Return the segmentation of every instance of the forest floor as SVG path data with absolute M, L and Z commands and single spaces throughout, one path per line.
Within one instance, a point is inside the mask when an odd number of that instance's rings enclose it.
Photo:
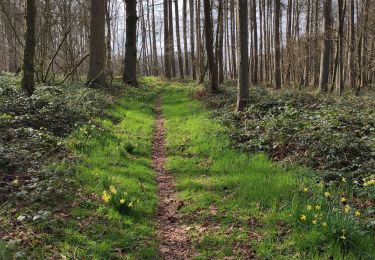
M 252 259 L 290 259 L 374 259 L 374 239 L 369 222 L 373 213 L 364 211 L 366 207 L 373 207 L 369 199 L 359 201 L 358 197 L 354 196 L 352 180 L 329 186 L 314 170 L 293 163 L 285 164 L 272 162 L 269 158 L 278 159 L 264 153 L 237 146 L 238 136 L 244 137 L 243 132 L 234 132 L 230 125 L 241 126 L 243 121 L 235 121 L 232 117 L 241 119 L 244 115 L 223 113 L 224 117 L 217 115 L 228 96 L 224 94 L 215 99 L 203 93 L 202 86 L 189 82 L 167 82 L 157 78 L 143 78 L 139 88 L 124 88 L 120 98 L 95 91 L 88 93 L 82 88 L 76 86 L 69 89 L 41 89 L 33 100 L 6 99 L 11 102 L 0 108 L 1 116 L 0 126 L 6 134 L 1 136 L 6 145 L 16 135 L 23 138 L 22 150 L 17 142 L 3 148 L 2 169 L 5 182 L 0 179 L 2 195 L 0 214 L 0 258 L 19 257 L 78 259 L 86 258 L 101 259 Z M 32 103 L 34 107 L 49 107 L 55 117 L 46 115 L 45 109 L 35 109 L 35 113 L 12 109 L 18 104 Z M 71 93 L 73 101 L 58 103 L 58 99 L 66 96 L 65 90 Z M 45 157 L 45 167 L 26 163 L 32 160 L 39 162 Z M 12 90 L 5 88 L 0 94 L 9 96 Z M 68 112 L 69 120 L 59 113 L 60 109 Z M 245 143 L 252 147 L 247 133 Z M 251 123 L 249 110 L 247 116 L 249 129 Z M 30 151 L 27 159 L 21 152 Z M 26 159 L 18 164 L 17 157 Z M 372 166 L 366 163 L 362 169 Z M 64 124 L 67 128 L 61 133 Z M 268 103 L 265 107 L 273 107 Z

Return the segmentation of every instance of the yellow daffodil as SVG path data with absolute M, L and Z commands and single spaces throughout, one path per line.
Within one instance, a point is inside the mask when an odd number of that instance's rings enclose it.
M 307 218 L 306 215 L 301 215 L 300 219 L 303 221 L 306 221 Z
M 114 186 L 110 186 L 110 191 L 111 193 L 116 194 L 117 192 L 116 188 Z
M 105 190 L 102 195 L 102 200 L 106 203 L 108 203 L 111 198 L 111 197 Z
M 360 217 L 361 216 L 361 212 L 357 210 L 355 213 L 356 218 L 357 217 Z
M 308 192 L 309 190 L 309 189 L 305 187 L 303 190 L 304 192 Z
M 332 195 L 328 192 L 325 192 L 324 195 L 326 198 L 330 197 Z
M 327 223 L 325 222 L 323 222 L 322 225 L 323 227 L 327 227 Z
M 130 208 L 133 207 L 133 202 L 131 202 L 128 204 L 128 208 L 129 206 Z
M 346 214 L 350 213 L 351 209 L 350 206 L 346 205 L 344 209 L 344 211 Z
M 125 199 L 121 199 L 120 202 L 121 205 L 125 203 Z
M 311 205 L 307 205 L 306 209 L 307 207 L 307 210 L 311 211 L 309 210 L 312 210 L 312 206 Z
M 317 220 L 315 218 L 312 222 L 313 225 L 316 225 L 317 224 Z
M 320 210 L 321 208 L 321 206 L 320 205 L 316 205 L 315 208 L 316 210 Z
M 347 202 L 347 200 L 344 196 L 343 198 L 342 196 L 341 201 L 343 203 Z
M 346 183 L 346 178 L 342 177 L 342 179 L 341 179 L 343 183 Z

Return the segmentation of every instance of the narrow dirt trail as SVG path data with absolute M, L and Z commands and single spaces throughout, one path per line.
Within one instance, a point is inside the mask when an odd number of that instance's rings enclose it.
M 183 259 L 189 259 L 193 257 L 193 253 L 191 247 L 191 242 L 187 234 L 186 229 L 182 224 L 181 217 L 178 212 L 179 202 L 175 197 L 173 176 L 165 169 L 166 156 L 165 151 L 165 131 L 161 105 L 162 100 L 160 95 L 158 96 L 156 101 L 155 108 L 156 114 L 152 156 L 153 162 L 153 167 L 157 174 L 158 192 L 158 196 L 159 200 L 157 210 L 159 248 L 162 258 L 174 260 Z

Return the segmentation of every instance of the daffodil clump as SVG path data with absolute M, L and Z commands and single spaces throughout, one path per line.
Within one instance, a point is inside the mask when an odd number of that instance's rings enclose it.
M 104 190 L 101 197 L 103 202 L 106 204 L 108 204 L 118 210 L 119 212 L 124 213 L 129 213 L 134 207 L 137 202 L 138 204 L 138 200 L 134 197 L 130 195 L 126 192 L 120 189 L 117 189 L 114 185 L 110 185 L 109 190 Z
M 306 203 L 299 206 L 295 213 L 295 217 L 299 226 L 306 230 L 313 230 L 321 232 L 323 234 L 322 238 L 325 242 L 330 241 L 340 241 L 340 244 L 345 247 L 350 246 L 356 236 L 361 233 L 362 227 L 361 218 L 362 220 L 362 212 L 354 207 L 350 197 L 346 194 L 332 189 L 326 188 L 330 185 L 326 185 L 321 181 L 317 186 L 302 186 L 300 191 L 306 199 Z M 342 178 L 342 184 L 348 184 L 346 179 Z
M 363 179 L 363 186 L 367 193 L 369 198 L 374 199 L 375 199 L 375 174 L 367 178 Z

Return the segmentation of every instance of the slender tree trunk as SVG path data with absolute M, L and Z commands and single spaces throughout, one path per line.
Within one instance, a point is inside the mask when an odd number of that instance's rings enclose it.
M 344 90 L 343 73 L 343 50 L 344 44 L 343 46 L 344 40 L 344 23 L 345 13 L 344 0 L 338 0 L 338 30 L 338 59 L 336 79 L 336 91 L 340 94 L 342 94 Z
M 349 42 L 350 40 L 349 49 L 348 59 L 349 75 L 349 86 L 353 89 L 355 89 L 356 83 L 356 77 L 357 79 L 355 64 L 355 39 L 356 35 L 355 30 L 355 0 L 350 0 L 350 33 Z
M 189 59 L 188 52 L 187 33 L 187 0 L 183 0 L 183 31 L 184 49 L 184 63 L 185 73 L 186 75 L 190 75 L 189 68 Z
M 274 0 L 274 11 L 275 15 L 274 20 L 274 38 L 275 58 L 275 64 L 274 79 L 275 89 L 281 89 L 281 61 L 280 40 L 280 11 L 281 13 L 280 6 L 280 0 Z
M 179 13 L 178 4 L 178 0 L 175 0 L 175 12 L 176 30 L 177 46 L 178 56 L 179 70 L 180 78 L 184 79 L 184 72 L 183 59 L 181 47 L 180 31 L 179 24 Z
M 360 84 L 358 88 L 357 87 L 357 92 L 364 88 L 367 83 L 367 69 L 368 71 L 367 64 L 367 55 L 368 57 L 367 48 L 367 41 L 368 21 L 368 10 L 370 6 L 369 1 L 370 0 L 364 0 L 362 4 L 363 5 L 361 13 L 362 18 L 362 32 L 361 47 L 360 45 L 361 51 L 361 55 L 360 72 L 361 70 L 360 79 Z
M 218 30 L 217 49 L 217 63 L 218 65 L 219 83 L 223 83 L 224 79 L 223 50 L 224 37 L 224 33 L 223 10 L 223 1 L 225 0 L 219 0 L 218 13 Z
M 169 49 L 170 57 L 171 75 L 172 77 L 176 77 L 176 69 L 175 58 L 174 43 L 174 39 L 173 20 L 173 4 L 172 0 L 169 0 L 168 3 L 169 30 Z
M 328 92 L 328 87 L 330 67 L 332 48 L 332 31 L 333 27 L 332 6 L 332 0 L 324 0 L 324 32 L 323 47 L 321 53 L 320 77 L 319 82 L 319 92 Z
M 254 60 L 253 69 L 253 74 L 252 78 L 253 80 L 253 84 L 257 84 L 258 82 L 258 34 L 256 10 L 257 8 L 256 0 L 252 0 L 252 15 L 253 35 L 253 41 L 254 39 L 253 45 L 254 49 L 254 53 L 253 62 Z
M 34 61 L 36 41 L 35 42 L 36 13 L 37 13 L 35 0 L 26 0 L 26 25 L 25 46 L 24 50 L 23 71 L 22 86 L 24 91 L 26 91 L 27 95 L 30 96 L 34 93 L 35 86 L 34 75 Z
M 106 25 L 107 29 L 106 42 L 106 51 L 107 61 L 106 59 L 108 75 L 110 82 L 112 82 L 113 75 L 112 66 L 112 48 L 111 44 L 112 40 L 111 23 L 111 19 L 110 8 L 111 4 L 110 0 L 106 0 Z
M 233 68 L 232 74 L 232 78 L 236 78 L 237 76 L 237 69 L 236 50 L 236 38 L 235 15 L 235 0 L 231 0 L 230 5 L 231 23 L 231 28 L 230 26 L 231 32 L 231 37 L 232 63 L 232 70 Z
M 152 0 L 152 33 L 153 43 L 152 41 L 153 47 L 153 53 L 154 57 L 153 59 L 154 65 L 153 63 L 154 71 L 153 69 L 154 73 L 155 76 L 159 75 L 159 68 L 158 59 L 157 44 L 156 33 L 155 16 L 155 5 L 154 0 Z
M 125 0 L 126 8 L 126 46 L 125 55 L 124 70 L 123 79 L 124 83 L 136 86 L 137 84 L 136 70 L 137 64 L 137 19 L 138 21 L 137 12 L 137 5 L 136 0 Z
M 211 93 L 217 93 L 218 91 L 218 75 L 217 68 L 214 55 L 213 46 L 213 26 L 211 12 L 211 0 L 204 0 L 204 7 L 205 25 L 206 47 L 207 57 L 208 63 L 211 79 L 211 85 L 210 89 Z
M 237 97 L 237 111 L 243 111 L 246 107 L 248 103 L 249 95 L 249 55 L 248 46 L 249 42 L 248 23 L 248 5 L 246 0 L 237 0 L 238 24 L 239 27 L 238 32 L 238 48 L 237 46 L 238 54 L 238 65 L 239 71 Z
M 194 0 L 189 0 L 189 4 L 190 22 L 190 33 L 191 57 L 191 67 L 193 80 L 196 80 L 196 71 L 195 67 L 196 63 L 195 58 L 195 43 L 194 24 Z
M 170 33 L 169 26 L 169 0 L 164 0 L 164 60 L 165 76 L 166 78 L 171 79 L 170 56 L 170 42 L 169 31 Z
M 105 7 L 105 0 L 91 0 L 90 19 L 90 46 L 89 69 L 88 76 L 87 80 L 89 85 L 105 85 L 105 75 L 106 77 L 105 68 L 106 67 L 105 60 L 105 54 L 106 50 L 105 41 L 105 16 L 106 12 Z
M 263 80 L 263 53 L 264 55 L 263 49 L 263 45 L 264 41 L 263 36 L 263 25 L 264 27 L 263 20 L 263 4 L 261 0 L 259 3 L 259 21 L 260 27 L 259 34 L 260 32 L 259 39 L 259 78 L 260 82 L 264 81 Z

